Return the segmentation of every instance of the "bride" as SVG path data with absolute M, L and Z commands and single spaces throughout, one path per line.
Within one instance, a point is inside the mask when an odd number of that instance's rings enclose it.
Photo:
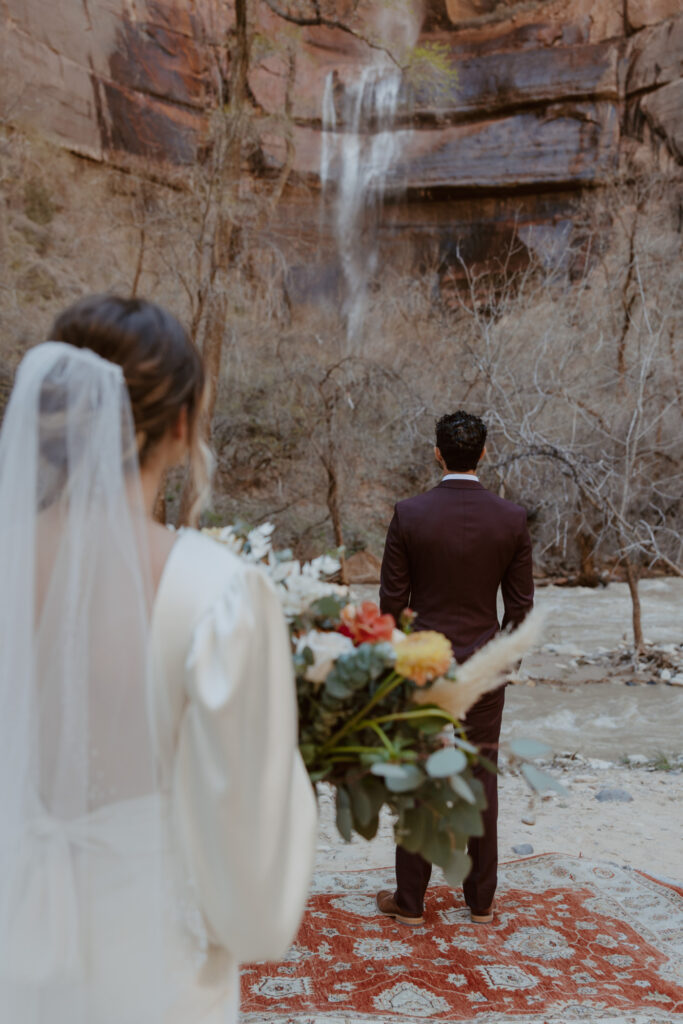
M 238 962 L 283 957 L 296 932 L 312 870 L 316 820 L 313 794 L 296 747 L 296 709 L 288 637 L 277 597 L 266 577 L 192 529 L 174 533 L 153 522 L 153 506 L 167 469 L 188 457 L 200 494 L 209 480 L 199 438 L 204 377 L 200 357 L 176 319 L 152 303 L 106 296 L 83 299 L 57 318 L 50 341 L 29 351 L 19 369 L 0 437 L 0 859 L 0 1002 L 3 1021 L 27 1024 L 233 1024 L 238 1015 Z

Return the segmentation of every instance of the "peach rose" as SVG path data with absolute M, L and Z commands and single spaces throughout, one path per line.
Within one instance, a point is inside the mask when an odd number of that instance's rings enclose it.
M 366 601 L 359 606 L 349 604 L 341 611 L 342 626 L 339 630 L 342 634 L 350 637 L 356 646 L 366 642 L 374 644 L 385 641 L 391 641 L 395 625 L 394 617 L 388 614 L 382 615 L 376 603 Z

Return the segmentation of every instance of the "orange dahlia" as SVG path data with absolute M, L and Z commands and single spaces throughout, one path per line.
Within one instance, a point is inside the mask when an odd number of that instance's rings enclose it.
M 452 646 L 446 637 L 436 631 L 420 631 L 408 635 L 396 645 L 396 658 L 395 669 L 398 673 L 422 686 L 447 672 L 453 660 Z

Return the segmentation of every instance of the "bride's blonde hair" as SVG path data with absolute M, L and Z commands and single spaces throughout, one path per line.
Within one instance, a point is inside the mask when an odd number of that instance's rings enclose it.
M 204 369 L 200 353 L 179 321 L 163 307 L 142 299 L 127 299 L 113 295 L 95 295 L 80 299 L 56 318 L 50 334 L 51 339 L 94 351 L 98 355 L 121 366 L 129 393 L 136 433 L 139 464 L 143 466 L 160 440 L 177 420 L 184 406 L 187 410 L 190 444 L 190 468 L 194 501 L 187 518 L 194 524 L 209 495 L 212 458 L 204 439 L 206 394 Z

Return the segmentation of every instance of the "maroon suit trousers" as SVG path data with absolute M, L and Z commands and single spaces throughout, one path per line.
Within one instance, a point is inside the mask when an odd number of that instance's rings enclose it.
M 472 861 L 472 868 L 463 885 L 464 896 L 467 904 L 473 912 L 484 912 L 492 905 L 496 889 L 498 857 L 497 832 L 498 802 L 497 775 L 482 767 L 476 767 L 473 774 L 482 781 L 486 795 L 487 807 L 483 814 L 484 836 L 469 839 L 468 852 Z M 468 739 L 480 749 L 482 754 L 497 765 L 498 749 L 504 703 L 505 687 L 503 686 L 481 698 L 470 710 L 464 723 Z M 396 850 L 396 865 L 397 887 L 395 898 L 400 908 L 410 915 L 422 916 L 425 896 L 431 875 L 432 865 L 419 854 L 411 853 L 398 846 Z

